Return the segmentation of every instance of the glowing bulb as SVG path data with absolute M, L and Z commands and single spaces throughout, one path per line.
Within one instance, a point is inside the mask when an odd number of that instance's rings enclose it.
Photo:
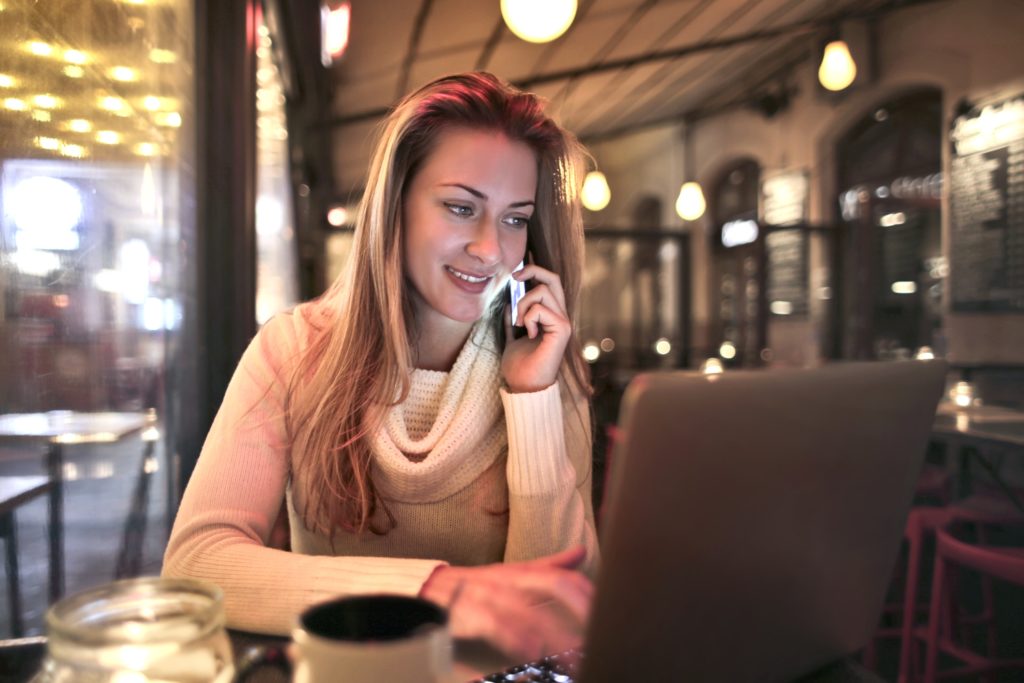
M 678 215 L 683 219 L 689 221 L 694 221 L 698 219 L 703 215 L 706 208 L 706 203 L 701 186 L 698 182 L 690 181 L 682 185 L 676 201 L 675 208 Z
M 501 11 L 504 21 L 513 34 L 525 41 L 535 43 L 550 42 L 563 34 L 573 22 L 577 9 L 577 0 L 501 0 Z
M 96 139 L 98 143 L 109 145 L 115 145 L 121 142 L 122 136 L 117 132 L 106 130 L 96 132 Z
M 610 189 L 604 174 L 598 171 L 593 171 L 588 173 L 584 181 L 581 194 L 581 199 L 584 206 L 591 211 L 601 211 L 610 203 Z
M 345 225 L 348 220 L 348 211 L 343 207 L 339 206 L 335 206 L 328 211 L 327 218 L 329 224 L 335 227 L 340 227 Z
M 590 363 L 596 362 L 599 358 L 601 353 L 600 349 L 597 344 L 591 342 L 585 345 L 583 349 L 583 355 L 585 360 Z
M 845 89 L 854 81 L 857 72 L 855 63 L 845 42 L 841 40 L 835 40 L 826 45 L 818 72 L 819 81 L 827 90 L 838 91 Z
M 700 367 L 700 371 L 704 374 L 720 374 L 724 372 L 724 367 L 719 358 L 715 357 L 710 357 L 705 360 Z
M 722 358 L 730 360 L 736 357 L 736 346 L 730 341 L 724 341 L 719 348 L 719 354 Z

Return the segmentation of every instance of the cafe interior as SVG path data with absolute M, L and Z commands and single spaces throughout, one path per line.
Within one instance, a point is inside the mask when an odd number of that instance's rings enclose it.
M 0 529 L 6 560 L 0 611 L 0 638 L 26 642 L 46 636 L 45 611 L 59 599 L 115 580 L 159 574 L 174 515 L 233 371 L 254 334 L 274 315 L 321 294 L 346 269 L 375 132 L 402 95 L 444 74 L 482 69 L 544 98 L 554 119 L 577 135 L 591 155 L 582 190 L 586 257 L 577 330 L 594 389 L 593 507 L 600 508 L 624 390 L 639 373 L 687 370 L 696 373 L 778 372 L 854 361 L 947 363 L 948 374 L 876 636 L 852 658 L 877 681 L 925 681 L 925 651 L 938 649 L 938 679 L 1024 681 L 1024 533 L 1024 410 L 1024 4 L 1018 0 L 235 0 L 0 0 Z M 943 557 L 935 536 L 942 514 L 969 522 L 971 544 L 1007 561 L 1005 572 L 963 567 L 957 586 L 932 584 Z

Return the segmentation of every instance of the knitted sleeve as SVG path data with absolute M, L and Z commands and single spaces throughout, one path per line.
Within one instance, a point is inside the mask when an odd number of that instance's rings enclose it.
M 505 561 L 527 560 L 557 552 L 580 543 L 588 549 L 583 569 L 591 576 L 596 572 L 599 556 L 591 498 L 592 454 L 589 405 L 585 397 L 575 396 L 559 381 L 540 392 L 514 394 L 501 389 L 507 425 L 509 446 L 507 469 L 510 514 Z
M 298 614 L 310 604 L 343 594 L 382 592 L 416 595 L 433 570 L 445 563 L 431 560 L 363 557 L 337 557 L 302 555 L 266 547 L 271 530 L 281 508 L 289 473 L 289 449 L 284 428 L 283 409 L 288 366 L 298 355 L 302 324 L 299 313 L 278 316 L 264 327 L 246 351 L 230 383 L 184 495 L 164 557 L 163 576 L 195 578 L 211 582 L 223 589 L 228 626 L 262 633 L 287 634 L 294 625 Z

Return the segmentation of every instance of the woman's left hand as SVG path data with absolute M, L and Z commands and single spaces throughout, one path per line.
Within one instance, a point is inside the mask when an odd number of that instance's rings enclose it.
M 530 264 L 512 274 L 513 278 L 520 281 L 534 280 L 535 284 L 518 303 L 519 318 L 528 334 L 516 340 L 512 335 L 511 312 L 507 307 L 504 316 L 506 336 L 506 342 L 500 370 L 509 389 L 513 394 L 540 391 L 552 385 L 556 380 L 571 332 L 571 324 L 566 309 L 564 292 L 558 275 L 535 264 Z

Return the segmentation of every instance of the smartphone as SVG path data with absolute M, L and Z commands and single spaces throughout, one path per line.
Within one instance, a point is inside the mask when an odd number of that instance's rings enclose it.
M 526 328 L 519 323 L 517 305 L 527 291 L 525 283 L 510 277 L 509 284 L 509 305 L 511 306 L 512 326 L 513 337 L 517 339 L 527 334 Z M 519 265 L 512 272 L 517 272 L 523 269 L 525 265 L 525 261 L 521 261 Z

